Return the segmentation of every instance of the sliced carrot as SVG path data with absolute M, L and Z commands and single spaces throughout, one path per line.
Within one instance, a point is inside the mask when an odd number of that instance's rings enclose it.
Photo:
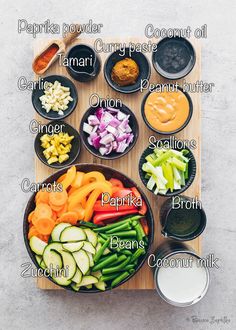
M 57 219 L 57 212 L 53 210 L 52 211 L 52 218 L 55 222 Z
M 65 178 L 66 177 L 66 173 L 64 173 L 64 174 L 60 176 L 57 180 L 57 183 L 61 183 Z
M 60 207 L 61 205 L 61 207 L 67 202 L 68 196 L 66 191 L 64 190 L 61 192 L 58 191 L 52 192 L 49 194 L 49 203 L 52 205 Z
M 28 222 L 31 223 L 32 223 L 32 220 L 34 216 L 35 211 L 34 210 L 31 212 L 30 213 L 28 216 Z
M 67 212 L 68 208 L 68 204 L 67 203 L 65 204 L 64 205 L 60 211 L 56 212 L 57 214 L 57 218 L 61 217 L 63 214 Z
M 35 209 L 35 210 L 32 221 L 33 221 L 34 224 L 36 222 L 34 221 L 40 218 L 51 218 L 52 216 L 52 210 L 48 204 L 42 203 L 38 203 Z
M 36 200 L 36 204 L 40 203 L 44 203 L 48 204 L 49 200 L 49 192 L 40 190 L 36 195 L 35 200 Z
M 36 229 L 40 234 L 45 235 L 50 235 L 52 231 L 55 226 L 55 221 L 53 219 L 44 217 L 46 218 L 38 218 L 34 223 Z
M 51 206 L 52 211 L 57 212 L 58 212 L 63 209 L 63 208 L 65 204 L 64 204 L 61 206 L 56 206 L 50 203 L 49 204 L 50 208 Z
M 64 222 L 69 223 L 73 225 L 75 225 L 76 224 L 78 220 L 78 216 L 76 212 L 70 211 L 65 213 L 61 216 L 61 217 L 57 219 L 57 223 Z
M 39 238 L 45 242 L 48 243 L 48 242 L 50 235 L 42 235 L 40 234 Z
M 32 226 L 29 230 L 28 235 L 28 239 L 29 239 L 34 236 L 37 236 L 38 238 L 39 233 L 36 229 L 35 226 Z
M 76 174 L 74 181 L 71 184 L 71 186 L 74 188 L 78 188 L 82 186 L 83 178 L 85 174 L 86 173 L 77 171 Z
M 90 221 L 92 217 L 94 209 L 93 211 L 93 209 L 96 202 L 102 191 L 99 189 L 95 189 L 90 195 L 86 203 L 85 212 L 84 221 Z
M 66 190 L 71 184 L 74 180 L 76 176 L 76 167 L 74 166 L 72 166 L 67 172 L 65 177 L 61 183 L 63 187 L 64 190 Z

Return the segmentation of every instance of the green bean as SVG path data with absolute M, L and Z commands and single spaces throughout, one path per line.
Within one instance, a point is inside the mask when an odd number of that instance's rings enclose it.
M 100 277 L 100 281 L 102 281 L 106 282 L 115 278 L 119 276 L 120 275 L 122 274 L 120 273 L 115 273 L 107 275 L 103 275 Z
M 132 221 L 132 226 L 135 227 L 139 222 L 135 220 L 136 221 Z
M 111 288 L 112 288 L 117 285 L 127 277 L 130 275 L 128 272 L 124 272 L 122 273 L 113 280 L 111 284 Z
M 129 217 L 128 219 L 120 221 L 118 221 L 114 223 L 101 227 L 97 228 L 94 229 L 95 232 L 97 232 L 101 233 L 106 232 L 106 231 L 119 226 L 123 224 L 124 223 L 128 223 L 126 222 L 131 223 L 129 222 L 131 221 Z
M 126 249 L 121 249 L 120 252 L 122 255 L 132 255 L 132 252 L 130 250 Z
M 141 248 L 140 248 L 136 250 L 131 258 L 131 262 L 135 261 L 137 259 L 142 255 L 145 254 L 145 249 Z
M 123 269 L 124 271 L 128 271 L 134 269 L 135 265 L 133 263 L 131 264 L 126 265 Z
M 96 253 L 94 257 L 94 261 L 95 263 L 99 261 L 99 260 L 103 254 L 106 248 L 108 247 L 110 242 L 110 238 L 108 238 L 98 251 Z
M 105 268 L 102 269 L 102 274 L 106 275 L 111 273 L 120 272 L 118 271 L 123 271 L 123 268 L 130 262 L 131 258 L 132 257 L 127 257 L 126 260 L 125 260 L 121 263 L 116 266 Z
M 129 272 L 131 274 L 135 272 L 135 269 L 130 269 Z
M 140 241 L 146 236 L 140 223 L 138 223 L 135 227 L 136 232 L 137 236 L 137 240 Z
M 134 230 L 130 230 L 122 232 L 118 231 L 120 232 L 115 232 L 111 234 L 106 235 L 109 237 L 110 236 L 128 237 L 136 237 L 136 231 Z
M 99 228 L 99 226 L 91 222 L 81 221 L 83 220 L 79 221 L 79 224 L 82 226 L 89 228 Z
M 107 235 L 103 233 L 99 233 L 102 238 L 106 240 L 107 240 L 108 236 Z
M 114 254 L 110 256 L 106 258 L 107 259 L 95 265 L 92 269 L 93 272 L 100 270 L 109 265 L 116 260 L 117 260 L 118 257 L 117 254 Z
M 102 243 L 103 244 L 104 244 L 106 240 L 100 236 L 98 236 L 98 242 Z
M 124 255 L 120 255 L 119 257 L 118 255 L 118 259 L 109 265 L 112 267 L 115 266 L 121 262 L 122 262 L 128 258 Z
M 117 231 L 119 231 L 130 230 L 131 228 L 130 224 L 128 223 L 130 222 L 126 222 L 124 223 L 119 226 L 113 228 L 106 231 L 105 234 L 111 234 Z

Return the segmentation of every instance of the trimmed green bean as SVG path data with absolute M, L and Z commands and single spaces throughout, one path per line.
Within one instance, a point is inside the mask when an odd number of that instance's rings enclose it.
M 102 274 L 106 275 L 111 273 L 120 272 L 118 271 L 123 271 L 124 267 L 130 262 L 131 258 L 132 257 L 127 257 L 126 260 L 125 260 L 121 263 L 116 266 L 105 268 L 102 269 Z
M 117 231 L 119 231 L 130 230 L 131 228 L 130 224 L 128 223 L 130 222 L 126 222 L 124 223 L 119 226 L 113 228 L 106 231 L 105 234 L 111 234 Z
M 136 250 L 131 258 L 131 262 L 135 261 L 137 259 L 142 255 L 145 254 L 145 249 L 140 248 Z
M 111 284 L 111 288 L 117 285 L 127 277 L 130 275 L 128 272 L 124 272 L 122 273 L 113 280 Z
M 123 231 L 125 232 L 119 231 L 118 233 L 118 231 L 111 234 L 106 235 L 109 237 L 110 236 L 128 237 L 134 237 L 132 238 L 136 237 L 136 231 L 134 230 L 129 230 L 127 231 Z
M 137 240 L 140 241 L 146 236 L 141 225 L 140 224 L 139 222 L 135 227 L 135 228 L 137 235 Z
M 81 221 L 83 220 L 79 221 L 79 224 L 82 226 L 89 228 L 95 228 L 93 229 L 98 228 L 99 228 L 99 226 L 91 222 Z
M 98 242 L 102 243 L 103 244 L 104 244 L 106 240 L 100 236 L 98 236 Z
M 106 282 L 115 278 L 119 276 L 120 275 L 122 274 L 120 273 L 113 273 L 115 274 L 103 275 L 100 277 L 100 281 L 102 281 Z
M 120 253 L 123 255 L 130 255 L 131 256 L 133 254 L 130 250 L 126 249 L 120 249 Z
M 130 264 L 126 265 L 123 269 L 124 271 L 128 271 L 134 269 L 135 265 L 136 264 L 131 263 L 133 264 Z
M 100 270 L 109 265 L 116 260 L 117 260 L 118 257 L 117 254 L 114 254 L 110 256 L 106 258 L 107 259 L 95 265 L 92 269 L 93 272 Z
M 124 255 L 120 255 L 119 257 L 118 255 L 118 259 L 109 265 L 112 267 L 115 266 L 120 263 L 127 259 L 128 258 Z
M 98 262 L 101 257 L 106 249 L 109 245 L 110 241 L 110 238 L 108 238 L 98 251 L 96 253 L 94 257 L 94 261 L 95 263 Z
M 108 239 L 108 236 L 107 235 L 103 233 L 99 233 L 102 238 L 106 240 Z
M 135 272 L 135 269 L 130 269 L 129 272 L 129 274 L 131 274 Z

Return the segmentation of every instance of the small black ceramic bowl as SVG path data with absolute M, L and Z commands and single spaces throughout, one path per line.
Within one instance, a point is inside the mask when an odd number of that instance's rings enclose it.
M 39 98 L 43 95 L 44 95 L 44 91 L 43 87 L 40 86 L 43 85 L 38 83 L 37 82 L 36 87 L 33 91 L 32 96 L 32 102 L 35 109 L 38 114 L 43 117 L 49 120 L 58 120 L 63 119 L 67 117 L 73 112 L 76 107 L 78 100 L 78 95 L 77 90 L 75 86 L 71 80 L 64 76 L 58 75 L 53 75 L 42 78 L 41 80 L 42 84 L 44 82 L 49 82 L 54 83 L 56 80 L 60 82 L 62 86 L 71 88 L 70 89 L 70 96 L 74 99 L 68 103 L 68 107 L 64 112 L 63 110 L 63 115 L 59 115 L 58 112 L 51 110 L 47 113 L 45 109 L 42 106 L 41 102 Z
M 187 118 L 187 119 L 182 126 L 177 129 L 173 131 L 160 131 L 156 129 L 150 124 L 145 115 L 145 104 L 147 99 L 151 92 L 151 91 L 147 93 L 144 97 L 142 101 L 141 107 L 141 111 L 143 119 L 146 125 L 153 131 L 159 134 L 164 135 L 172 135 L 177 133 L 184 129 L 187 126 L 191 119 L 193 112 L 193 104 L 190 95 L 186 92 L 182 91 L 184 90 L 178 86 L 178 88 L 186 97 L 188 101 L 189 105 L 189 114 Z
M 83 130 L 83 124 L 88 122 L 88 117 L 93 114 L 94 114 L 96 110 L 99 107 L 91 107 L 86 111 L 81 120 L 80 127 L 80 134 L 83 143 L 86 148 L 90 153 L 99 158 L 108 160 L 120 158 L 121 157 L 128 153 L 135 145 L 137 141 L 139 133 L 139 126 L 136 118 L 132 111 L 126 106 L 124 104 L 118 109 L 120 110 L 124 113 L 128 115 L 130 115 L 129 120 L 129 124 L 132 129 L 132 133 L 134 134 L 134 138 L 133 140 L 123 153 L 117 153 L 114 151 L 107 155 L 101 155 L 99 151 L 88 143 L 88 139 L 89 135 L 85 132 Z
M 132 93 L 134 93 L 140 90 L 141 86 L 141 80 L 145 79 L 149 80 L 151 72 L 149 61 L 143 53 L 137 51 L 133 52 L 131 56 L 129 54 L 129 48 L 125 48 L 125 55 L 121 54 L 119 49 L 111 54 L 107 59 L 104 65 L 104 75 L 107 82 L 115 91 L 127 94 Z M 120 86 L 113 81 L 111 77 L 112 69 L 117 62 L 126 58 L 132 58 L 137 64 L 139 68 L 139 75 L 135 84 L 130 85 L 126 86 Z M 145 84 L 142 85 L 145 86 Z
M 195 158 L 193 154 L 189 148 L 185 146 L 184 148 L 175 147 L 174 150 L 181 151 L 182 149 L 186 149 L 190 152 L 185 157 L 189 158 L 188 169 L 189 176 L 187 180 L 186 179 L 186 184 L 181 189 L 175 190 L 172 193 L 169 189 L 166 194 L 157 193 L 159 194 L 156 194 L 162 196 L 166 197 L 170 197 L 175 196 L 182 193 L 189 188 L 194 180 L 196 173 L 196 163 Z M 148 147 L 144 151 L 141 156 L 139 163 L 139 174 L 142 181 L 145 186 L 147 187 L 148 179 L 145 178 L 145 174 L 147 173 L 142 170 L 143 165 L 146 161 L 145 157 L 146 158 L 149 154 L 153 153 L 153 150 Z M 165 138 L 158 140 L 160 141 L 164 144 L 166 142 L 170 142 L 170 139 L 166 138 Z M 154 193 L 155 188 L 151 191 Z
M 87 173 L 93 171 L 99 171 L 104 175 L 107 180 L 114 178 L 122 181 L 125 187 L 129 188 L 132 187 L 136 187 L 140 193 L 147 206 L 147 212 L 145 216 L 149 230 L 148 231 L 148 242 L 145 254 L 141 256 L 134 272 L 132 273 L 113 288 L 110 287 L 110 283 L 104 292 L 115 289 L 117 287 L 119 287 L 123 284 L 128 281 L 137 274 L 144 264 L 148 257 L 151 252 L 151 247 L 153 242 L 154 234 L 154 220 L 152 211 L 148 200 L 146 196 L 140 188 L 134 181 L 124 174 L 110 167 L 100 164 L 91 164 L 85 163 L 83 164 L 76 164 L 76 170 Z M 25 210 L 23 224 L 23 235 L 26 248 L 30 258 L 37 269 L 41 269 L 36 260 L 35 253 L 31 249 L 29 243 L 28 237 L 29 227 L 28 217 L 30 213 L 35 209 L 35 199 L 36 193 L 33 193 L 28 202 Z M 47 277 L 50 281 L 56 285 L 67 290 L 75 292 L 75 294 L 88 293 L 86 294 L 99 293 L 103 292 L 95 288 L 91 289 L 87 289 L 83 287 L 77 292 L 73 291 L 70 286 L 61 286 L 55 283 L 51 277 Z M 69 167 L 65 167 L 48 177 L 42 184 L 51 183 L 55 182 L 60 176 L 66 173 Z
M 171 38 L 167 37 L 159 41 L 155 50 L 152 55 L 152 62 L 155 70 L 163 77 L 171 80 L 175 80 L 180 79 L 184 77 L 190 73 L 194 66 L 196 61 L 196 54 L 194 49 L 191 43 L 187 39 L 180 37 L 173 37 Z
M 41 162 L 50 167 L 53 168 L 59 169 L 72 164 L 78 157 L 80 153 L 81 147 L 81 139 L 79 133 L 71 126 L 63 121 L 55 120 L 56 121 L 49 122 L 46 126 L 46 127 L 42 132 L 38 133 L 35 139 L 34 146 L 37 157 L 39 158 Z M 57 134 L 61 132 L 70 134 L 68 135 L 70 136 L 74 136 L 74 138 L 71 142 L 72 146 L 71 150 L 69 154 L 69 159 L 62 163 L 57 162 L 50 164 L 47 163 L 47 160 L 44 155 L 43 152 L 45 149 L 41 146 L 41 142 L 40 139 L 44 134 L 48 134 L 46 133 L 51 131 Z

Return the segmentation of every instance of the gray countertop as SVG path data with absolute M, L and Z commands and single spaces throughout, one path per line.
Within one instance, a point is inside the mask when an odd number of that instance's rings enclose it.
M 236 174 L 235 170 L 236 156 L 235 150 L 236 136 L 236 112 L 234 108 L 234 98 L 236 89 L 235 62 L 235 50 L 233 23 L 236 15 L 236 2 L 232 0 L 225 2 L 217 0 L 196 1 L 178 0 L 167 1 L 147 0 L 126 1 L 84 0 L 57 1 L 47 0 L 36 1 L 22 0 L 20 2 L 0 0 L 1 6 L 1 51 L 2 57 L 0 62 L 1 90 L 1 226 L 0 234 L 1 268 L 0 294 L 1 298 L 0 329 L 102 329 L 106 328 L 119 329 L 191 329 L 236 329 L 235 252 L 235 184 Z M 24 176 L 34 180 L 34 164 L 33 135 L 29 133 L 28 125 L 34 115 L 30 92 L 20 92 L 17 88 L 17 79 L 23 75 L 32 80 L 31 62 L 32 58 L 32 36 L 17 33 L 17 19 L 25 19 L 30 23 L 44 22 L 47 18 L 56 23 L 86 22 L 91 18 L 95 22 L 104 24 L 102 36 L 143 36 L 145 24 L 152 23 L 157 27 L 185 27 L 189 24 L 193 29 L 206 23 L 208 27 L 208 38 L 202 41 L 202 80 L 215 83 L 214 93 L 202 95 L 202 201 L 208 217 L 208 225 L 203 237 L 203 254 L 215 253 L 220 269 L 211 269 L 211 285 L 205 298 L 195 306 L 183 309 L 172 307 L 161 301 L 155 291 L 117 291 L 102 295 L 78 295 L 62 291 L 41 291 L 35 287 L 34 278 L 21 278 L 21 265 L 29 260 L 22 237 L 22 215 L 29 195 L 21 191 L 20 184 Z

